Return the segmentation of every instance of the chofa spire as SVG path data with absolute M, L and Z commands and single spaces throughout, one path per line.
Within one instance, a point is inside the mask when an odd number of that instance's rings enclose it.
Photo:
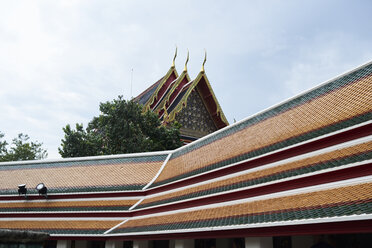
M 174 57 L 172 63 L 172 67 L 175 67 L 175 60 L 177 56 L 177 45 L 176 47 Z
M 187 56 L 187 57 L 184 68 L 184 71 L 187 71 L 187 64 L 189 60 L 189 51 L 188 49 Z
M 205 72 L 205 68 L 204 67 L 207 60 L 207 52 L 205 48 L 204 50 L 204 59 L 202 65 L 201 72 Z M 177 45 L 176 47 L 174 57 L 172 61 L 172 66 L 170 67 L 174 68 L 175 66 L 175 60 L 177 56 L 178 49 Z M 187 66 L 189 59 L 189 50 L 187 50 L 187 56 L 185 64 L 184 69 L 183 71 L 187 71 Z
M 201 70 L 201 72 L 205 72 L 205 70 L 204 66 L 206 62 L 207 58 L 207 54 L 206 49 L 204 49 L 205 53 L 205 55 Z

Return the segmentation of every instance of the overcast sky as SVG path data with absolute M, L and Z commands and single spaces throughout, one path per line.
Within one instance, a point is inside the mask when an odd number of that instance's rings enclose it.
M 98 107 L 100 102 L 112 100 L 121 94 L 127 99 L 137 95 L 164 75 L 170 67 L 176 44 L 179 52 L 176 62 L 177 71 L 181 74 L 188 49 L 190 49 L 189 76 L 195 78 L 201 67 L 205 48 L 208 54 L 205 70 L 221 106 L 230 123 L 247 117 L 371 60 L 372 56 L 372 1 L 313 0 L 305 1 L 177 1 L 173 0 L 165 1 L 84 0 L 78 1 L 20 1 L 0 0 L 0 131 L 6 135 L 5 139 L 9 141 L 21 132 L 28 134 L 32 139 L 43 143 L 51 159 L 60 157 L 57 150 L 63 137 L 62 127 L 68 124 L 81 123 L 85 124 L 99 113 Z M 131 95 L 131 71 L 133 67 L 133 87 Z

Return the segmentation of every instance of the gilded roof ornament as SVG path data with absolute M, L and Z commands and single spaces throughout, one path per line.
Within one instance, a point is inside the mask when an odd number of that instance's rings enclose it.
M 206 49 L 204 49 L 205 53 L 205 55 L 201 70 L 201 72 L 205 72 L 204 66 L 206 62 L 207 58 L 207 54 Z
M 175 60 L 177 56 L 177 45 L 176 48 L 174 56 L 172 63 L 172 67 L 175 67 Z
M 187 71 L 187 64 L 189 60 L 189 49 L 187 53 L 187 58 L 185 64 L 184 71 Z
M 166 122 L 169 115 L 167 109 L 165 105 L 163 108 L 164 112 L 163 113 L 163 122 Z

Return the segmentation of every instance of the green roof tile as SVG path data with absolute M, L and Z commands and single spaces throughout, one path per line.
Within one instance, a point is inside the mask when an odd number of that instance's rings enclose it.
M 196 197 L 205 196 L 230 190 L 237 189 L 269 182 L 271 182 L 282 179 L 302 175 L 316 171 L 320 171 L 326 169 L 338 167 L 351 163 L 360 162 L 366 160 L 372 159 L 372 151 L 369 152 L 357 154 L 341 158 L 331 160 L 327 161 L 323 161 L 319 163 L 310 165 L 296 169 L 282 172 L 263 177 L 245 181 L 240 181 L 240 182 L 211 189 L 209 189 L 175 197 L 149 203 L 139 204 L 136 208 L 140 209 L 143 208 L 157 205 L 175 202 L 182 200 L 191 199 Z

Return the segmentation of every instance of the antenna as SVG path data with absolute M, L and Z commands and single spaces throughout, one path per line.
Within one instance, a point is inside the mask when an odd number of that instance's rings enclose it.
M 129 83 L 131 83 L 130 87 L 130 91 L 131 99 L 133 98 L 132 92 L 133 78 L 133 67 L 131 70 L 131 82 Z

